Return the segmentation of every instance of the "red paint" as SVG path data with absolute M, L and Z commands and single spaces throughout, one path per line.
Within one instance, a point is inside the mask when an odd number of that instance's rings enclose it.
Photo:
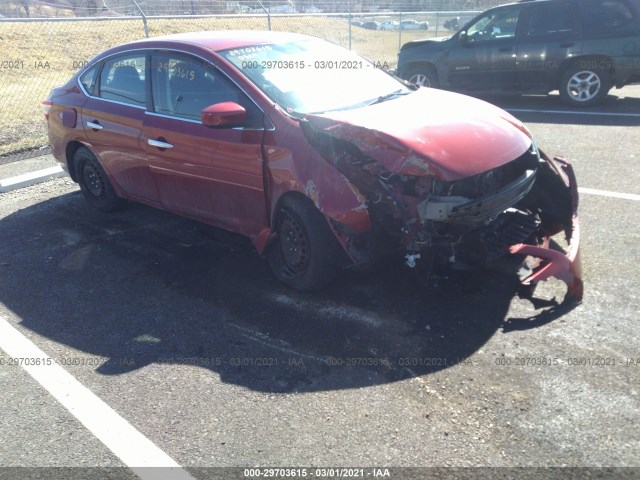
M 427 169 L 446 181 L 455 180 L 475 175 L 505 164 L 518 157 L 530 147 L 531 139 L 524 126 L 510 114 L 490 104 L 470 97 L 428 88 L 421 88 L 416 92 L 364 108 L 308 116 L 313 125 L 329 132 L 336 137 L 355 143 L 363 152 L 381 163 L 391 172 L 414 175 L 424 174 Z
M 241 125 L 244 121 L 246 117 L 246 110 L 241 106 L 233 102 L 222 102 L 208 107 L 202 110 L 201 117 L 202 124 L 209 127 L 220 127 Z
M 257 235 L 254 241 L 254 244 L 258 253 L 263 254 L 273 234 L 272 230 L 268 228 L 263 228 Z
M 138 56 L 164 49 L 175 50 L 205 59 L 235 82 L 264 115 L 264 128 L 232 128 L 249 114 L 242 105 L 225 100 L 203 109 L 201 122 L 149 112 L 145 109 L 86 96 L 78 86 L 78 73 L 64 87 L 56 88 L 43 104 L 54 155 L 66 170 L 73 159 L 66 155 L 77 142 L 86 146 L 95 154 L 119 196 L 148 204 L 249 236 L 260 253 L 264 252 L 273 236 L 272 225 L 280 201 L 284 195 L 293 194 L 307 196 L 327 218 L 337 238 L 347 250 L 350 238 L 373 228 L 367 203 L 362 193 L 327 159 L 307 141 L 298 121 L 276 105 L 229 63 L 219 56 L 216 51 L 306 38 L 295 34 L 267 32 L 200 32 L 145 40 L 111 49 L 92 60 L 92 65 L 111 55 L 136 49 Z M 499 108 L 473 98 L 433 89 L 423 89 L 367 107 L 306 116 L 312 126 L 353 144 L 392 173 L 422 177 L 434 175 L 449 182 L 492 170 L 519 157 L 531 146 L 530 134 L 519 121 Z M 544 247 L 514 245 L 511 252 L 539 257 L 541 266 L 527 282 L 539 281 L 555 276 L 564 280 L 575 298 L 583 296 L 578 250 L 577 190 L 573 171 L 561 158 L 550 163 L 571 190 L 574 216 L 574 233 L 569 254 L 564 255 Z M 151 85 L 151 75 L 144 75 L 148 89 Z M 422 198 L 414 197 L 412 211 Z
M 515 254 L 528 255 L 542 260 L 540 266 L 528 277 L 521 282 L 525 285 L 534 284 L 548 279 L 552 277 L 558 278 L 567 284 L 568 289 L 567 296 L 574 301 L 581 301 L 583 296 L 583 286 L 580 257 L 578 248 L 580 239 L 579 223 L 578 218 L 574 216 L 573 221 L 573 235 L 569 250 L 566 254 L 553 249 L 522 244 L 514 245 L 510 247 L 510 253 Z

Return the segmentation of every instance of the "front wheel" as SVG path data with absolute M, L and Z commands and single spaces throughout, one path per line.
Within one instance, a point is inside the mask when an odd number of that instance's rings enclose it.
M 602 103 L 605 99 L 611 87 L 610 75 L 606 69 L 601 67 L 587 68 L 583 68 L 579 64 L 568 68 L 564 73 L 561 80 L 560 93 L 561 99 L 567 104 L 576 107 L 586 107 L 596 105 Z
M 339 265 L 340 251 L 336 240 L 321 212 L 308 200 L 301 198 L 290 196 L 284 198 L 277 212 L 275 229 L 277 236 L 267 251 L 267 257 L 272 271 L 279 280 L 300 291 L 311 291 L 326 286 L 336 273 Z
M 421 86 L 429 87 L 434 88 L 438 88 L 438 79 L 437 75 L 435 71 L 432 67 L 426 66 L 417 66 L 410 69 L 405 77 L 409 82 Z
M 76 175 L 80 188 L 87 201 L 100 211 L 107 212 L 115 211 L 124 204 L 124 200 L 117 196 L 106 174 L 96 158 L 87 148 L 81 147 L 76 152 L 74 158 L 74 163 Z

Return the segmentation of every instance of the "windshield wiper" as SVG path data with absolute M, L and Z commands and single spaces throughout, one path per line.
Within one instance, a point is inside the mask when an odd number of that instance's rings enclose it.
M 371 105 L 384 102 L 396 96 L 405 95 L 411 93 L 410 91 L 403 91 L 403 88 L 398 90 L 390 93 L 379 97 L 373 101 L 367 104 L 367 105 Z
M 372 101 L 368 100 L 351 105 L 343 107 L 322 111 L 307 112 L 307 114 L 311 114 L 313 115 L 339 111 L 350 110 L 360 108 L 378 103 L 383 102 L 392 98 L 392 97 L 405 95 L 413 92 L 411 91 L 403 91 L 403 88 L 398 90 L 390 93 L 379 97 Z

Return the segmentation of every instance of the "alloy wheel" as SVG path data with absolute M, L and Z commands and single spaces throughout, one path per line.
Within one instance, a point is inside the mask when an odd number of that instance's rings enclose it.
M 595 73 L 591 71 L 581 71 L 575 73 L 569 80 L 566 87 L 569 95 L 572 99 L 578 102 L 586 102 L 591 100 L 597 96 L 601 88 L 601 81 L 599 76 Z
M 418 85 L 428 87 L 430 86 L 430 82 L 428 77 L 426 74 L 420 73 L 416 73 L 409 78 L 409 82 Z

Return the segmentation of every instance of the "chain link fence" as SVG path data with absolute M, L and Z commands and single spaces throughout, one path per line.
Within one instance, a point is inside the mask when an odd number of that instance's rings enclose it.
M 472 11 L 412 11 L 375 13 L 363 12 L 308 14 L 258 14 L 166 16 L 109 17 L 28 19 L 0 18 L 0 93 L 2 100 L 0 115 L 0 163 L 41 154 L 48 142 L 41 104 L 54 86 L 63 84 L 92 57 L 110 47 L 143 38 L 190 31 L 231 29 L 289 31 L 319 36 L 348 48 L 377 63 L 391 67 L 395 66 L 398 50 L 403 43 L 419 38 L 449 35 L 477 13 Z

